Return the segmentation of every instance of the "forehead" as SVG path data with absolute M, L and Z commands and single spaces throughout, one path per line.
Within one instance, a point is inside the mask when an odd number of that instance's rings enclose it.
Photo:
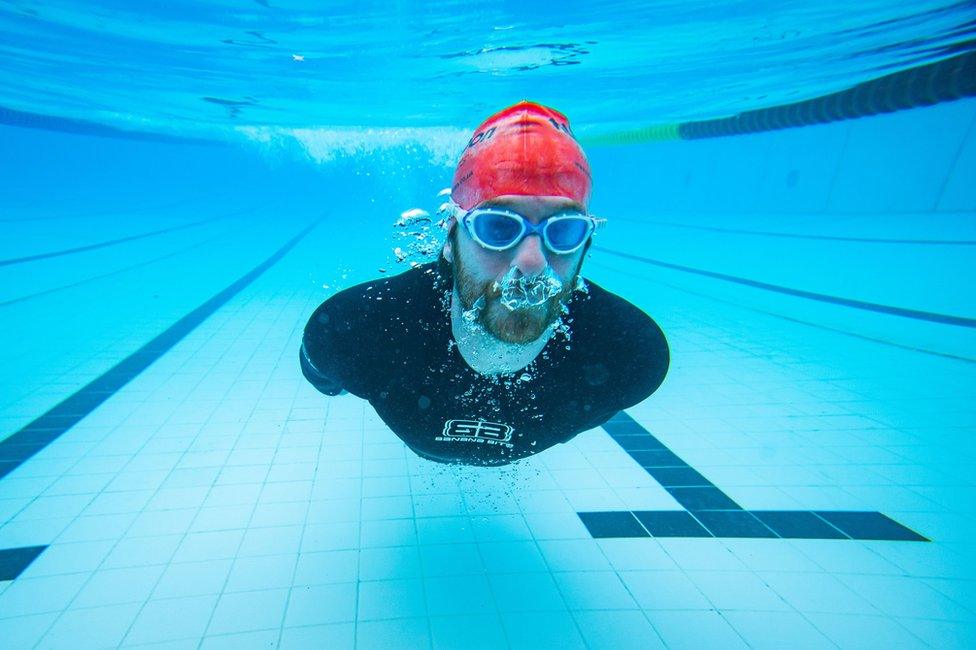
M 558 212 L 570 210 L 585 212 L 585 206 L 570 198 L 551 196 L 535 196 L 503 195 L 485 201 L 478 207 L 499 207 L 512 210 L 529 217 L 544 217 Z

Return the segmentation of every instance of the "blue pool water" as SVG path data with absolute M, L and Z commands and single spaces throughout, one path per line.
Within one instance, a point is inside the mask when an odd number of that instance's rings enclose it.
M 0 402 L 0 648 L 335 648 L 972 647 L 976 639 L 976 447 L 976 293 L 976 60 L 972 3 L 619 2 L 558 9 L 517 3 L 335 3 L 224 0 L 208 3 L 0 2 Z M 407 449 L 363 399 L 323 396 L 305 382 L 296 359 L 304 325 L 315 307 L 341 289 L 408 270 L 393 251 L 411 241 L 394 225 L 406 209 L 436 210 L 473 127 L 493 112 L 526 97 L 566 112 L 594 172 L 592 212 L 608 220 L 584 261 L 582 276 L 635 304 L 661 324 L 671 348 L 671 370 L 657 393 L 598 427 L 523 461 L 499 468 L 440 465 Z

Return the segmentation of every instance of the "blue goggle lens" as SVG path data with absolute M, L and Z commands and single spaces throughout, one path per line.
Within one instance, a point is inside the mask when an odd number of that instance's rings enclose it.
M 554 247 L 561 250 L 569 250 L 579 245 L 585 238 L 589 231 L 589 223 L 587 219 L 574 217 L 572 218 L 564 218 L 548 223 L 547 233 L 550 243 Z
M 494 213 L 483 213 L 476 216 L 473 221 L 475 232 L 482 241 L 493 246 L 505 246 L 515 241 L 522 231 L 522 225 L 516 218 L 507 215 Z

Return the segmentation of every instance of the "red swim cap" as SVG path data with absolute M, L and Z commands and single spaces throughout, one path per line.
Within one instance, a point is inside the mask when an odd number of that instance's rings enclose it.
M 572 135 L 567 118 L 560 112 L 533 102 L 522 101 L 495 114 L 479 126 L 462 154 L 454 176 L 451 197 L 458 206 L 467 210 L 484 201 L 502 195 L 562 196 L 573 199 L 586 206 L 590 196 L 591 180 L 589 165 L 581 148 Z

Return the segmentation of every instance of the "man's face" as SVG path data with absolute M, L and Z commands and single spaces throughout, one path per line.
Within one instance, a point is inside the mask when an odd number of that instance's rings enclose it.
M 533 234 L 526 237 L 513 248 L 503 251 L 494 251 L 486 249 L 473 240 L 465 227 L 457 222 L 443 252 L 445 258 L 452 262 L 456 292 L 460 297 L 464 309 L 470 309 L 481 295 L 485 296 L 486 306 L 478 313 L 477 322 L 496 339 L 509 343 L 528 343 L 538 339 L 561 314 L 560 304 L 567 302 L 572 292 L 589 243 L 568 255 L 554 253 L 547 248 L 539 235 Z M 548 266 L 564 285 L 560 292 L 539 305 L 510 310 L 501 303 L 502 291 L 495 287 L 513 267 L 517 276 L 530 278 L 545 272 Z M 517 212 L 534 224 L 549 216 L 570 210 L 585 212 L 585 207 L 567 197 L 500 196 L 484 203 L 478 207 L 500 207 Z

